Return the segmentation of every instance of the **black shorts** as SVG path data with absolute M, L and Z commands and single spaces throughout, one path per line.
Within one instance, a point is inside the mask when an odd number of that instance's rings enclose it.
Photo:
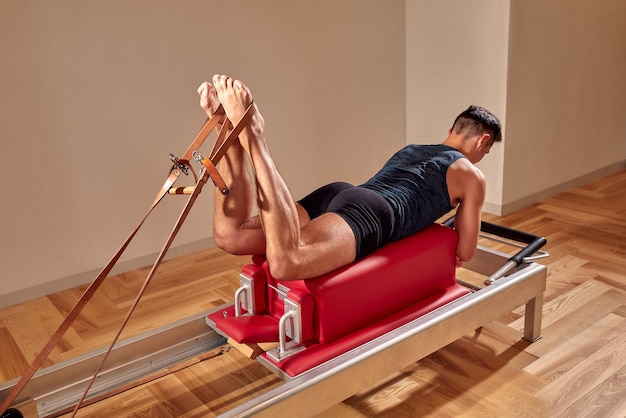
M 348 183 L 339 182 L 329 184 L 318 189 L 302 199 L 298 202 L 307 212 L 311 220 L 327 212 L 338 214 L 346 221 L 353 231 L 356 241 L 356 260 L 360 259 L 386 244 L 389 240 L 393 231 L 395 218 L 393 210 L 387 201 L 377 193 L 369 189 L 354 186 Z

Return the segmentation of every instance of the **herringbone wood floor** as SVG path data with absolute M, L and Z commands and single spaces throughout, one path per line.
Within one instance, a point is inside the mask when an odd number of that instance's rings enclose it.
M 532 344 L 521 339 L 520 309 L 461 339 L 392 376 L 372 389 L 351 398 L 324 413 L 323 417 L 511 416 L 626 417 L 626 169 L 559 195 L 505 217 L 485 216 L 485 220 L 548 237 L 550 258 L 542 261 L 549 269 L 543 321 L 543 338 Z M 173 417 L 203 417 L 225 411 L 281 383 L 276 378 L 256 363 L 231 350 L 227 355 L 208 360 L 83 409 L 78 416 Z M 240 266 L 249 260 L 244 257 L 234 257 L 213 249 L 165 262 L 124 334 L 130 335 L 185 317 L 231 300 L 237 283 Z M 0 380 L 8 380 L 22 373 L 84 289 L 77 288 L 0 310 Z M 121 320 L 146 274 L 144 269 L 109 278 L 82 315 L 50 357 L 49 364 L 64 360 L 106 344 Z

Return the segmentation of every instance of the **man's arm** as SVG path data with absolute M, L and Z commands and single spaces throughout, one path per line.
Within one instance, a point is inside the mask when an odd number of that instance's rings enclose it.
M 481 214 L 486 192 L 486 182 L 484 177 L 480 171 L 474 168 L 470 173 L 466 173 L 464 177 L 464 193 L 455 216 L 455 227 L 458 233 L 459 237 L 456 254 L 457 260 L 457 266 L 460 267 L 464 261 L 470 260 L 473 256 L 476 250 L 480 230 Z

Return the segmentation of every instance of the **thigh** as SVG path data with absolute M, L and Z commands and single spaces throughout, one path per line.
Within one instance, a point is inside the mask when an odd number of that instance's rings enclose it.
M 325 213 L 307 223 L 301 228 L 299 258 L 302 268 L 306 270 L 306 277 L 316 277 L 352 263 L 356 256 L 356 243 L 355 236 L 351 228 L 343 218 L 335 213 Z

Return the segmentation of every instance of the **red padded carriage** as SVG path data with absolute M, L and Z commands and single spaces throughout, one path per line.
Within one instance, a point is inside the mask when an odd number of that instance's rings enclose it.
M 245 266 L 242 273 L 254 281 L 254 315 L 235 316 L 234 306 L 212 313 L 209 318 L 219 330 L 239 343 L 255 343 L 279 341 L 278 323 L 285 310 L 285 299 L 289 300 L 290 306 L 297 306 L 301 327 L 299 339 L 307 349 L 283 360 L 274 362 L 289 375 L 294 376 L 342 353 L 469 293 L 467 289 L 457 284 L 455 278 L 456 232 L 448 227 L 435 224 L 417 234 L 389 244 L 357 262 L 314 279 L 291 281 L 278 281 L 271 277 L 267 263 L 262 257 L 253 257 L 254 264 Z

